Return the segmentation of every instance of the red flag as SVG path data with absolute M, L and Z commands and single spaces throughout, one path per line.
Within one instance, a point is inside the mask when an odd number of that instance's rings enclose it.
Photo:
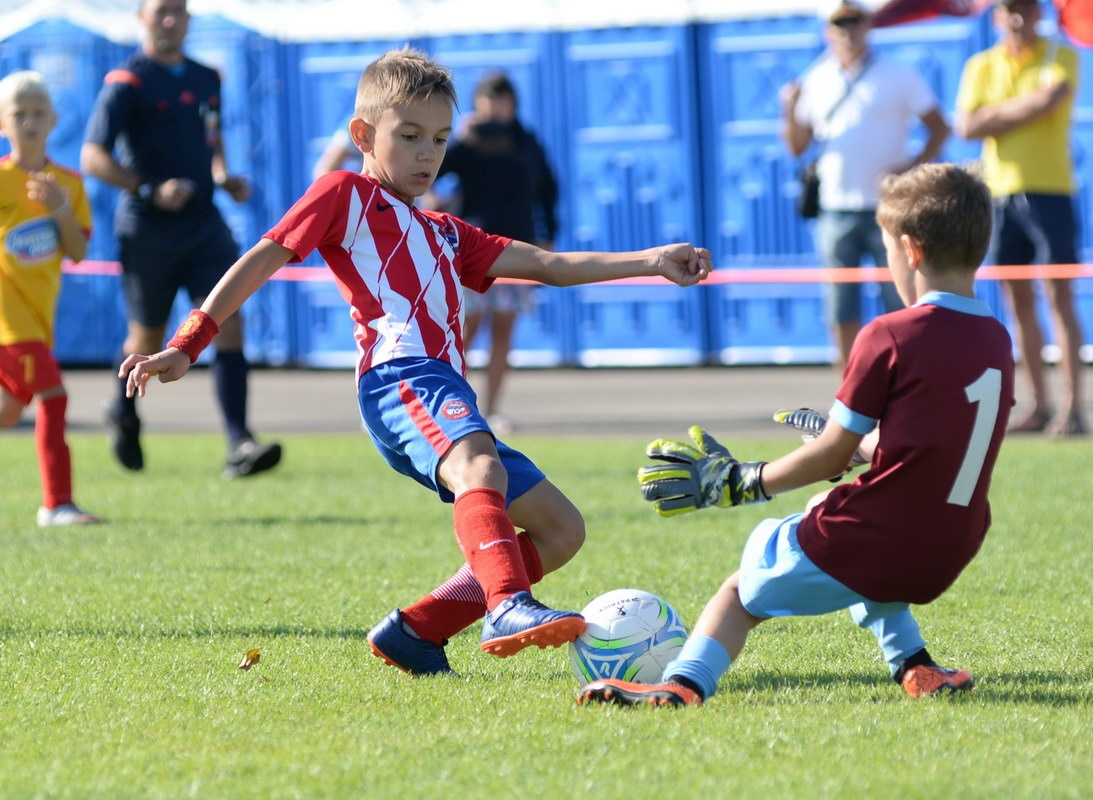
M 1093 0 L 1055 0 L 1055 5 L 1058 12 L 1059 24 L 1076 44 L 1089 46 L 1093 44 Z
M 872 23 L 873 27 L 882 27 L 896 25 L 941 16 L 966 16 L 981 13 L 993 4 L 993 0 L 891 0 L 879 7 L 874 13 Z

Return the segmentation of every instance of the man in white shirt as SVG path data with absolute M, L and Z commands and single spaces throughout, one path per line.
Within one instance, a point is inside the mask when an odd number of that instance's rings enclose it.
M 898 173 L 937 157 L 950 130 L 939 109 L 937 97 L 913 67 L 879 56 L 868 46 L 867 35 L 871 26 L 871 12 L 858 0 L 830 0 L 821 4 L 820 15 L 824 22 L 828 53 L 798 81 L 790 82 L 781 92 L 784 124 L 783 137 L 792 155 L 800 155 L 815 141 L 819 143 L 820 209 L 817 228 L 818 247 L 825 267 L 858 267 L 867 252 L 878 267 L 887 265 L 881 232 L 874 218 L 879 184 L 887 174 Z M 860 282 L 837 282 L 829 288 L 827 313 L 842 370 L 861 325 Z M 927 140 L 918 155 L 908 155 L 908 138 L 916 118 L 926 126 Z M 886 312 L 902 306 L 892 284 L 885 282 L 880 288 Z

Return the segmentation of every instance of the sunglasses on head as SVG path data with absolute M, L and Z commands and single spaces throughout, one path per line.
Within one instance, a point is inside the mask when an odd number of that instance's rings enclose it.
M 831 24 L 840 28 L 846 28 L 855 27 L 861 25 L 865 20 L 864 16 L 858 15 L 854 15 L 852 16 L 845 16 L 832 21 Z

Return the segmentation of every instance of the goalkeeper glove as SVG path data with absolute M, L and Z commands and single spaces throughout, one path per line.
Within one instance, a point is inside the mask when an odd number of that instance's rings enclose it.
M 701 427 L 693 425 L 688 431 L 695 445 L 662 439 L 651 442 L 646 448 L 647 457 L 668 463 L 639 468 L 638 477 L 644 499 L 653 503 L 658 514 L 666 517 L 712 506 L 725 507 L 771 500 L 762 485 L 761 470 L 765 462 L 740 462 L 722 445 Z
M 780 410 L 774 413 L 773 418 L 776 422 L 790 426 L 800 432 L 802 440 L 807 443 L 813 441 L 825 428 L 828 419 L 819 412 L 809 408 L 801 408 L 794 410 Z M 870 462 L 859 447 L 852 456 L 847 472 L 853 468 Z M 839 477 L 831 479 L 835 482 Z

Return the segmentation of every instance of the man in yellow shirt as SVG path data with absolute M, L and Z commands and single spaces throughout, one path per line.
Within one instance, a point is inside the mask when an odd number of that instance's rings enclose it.
M 0 133 L 11 142 L 11 154 L 0 159 L 0 336 L 0 427 L 14 426 L 35 395 L 39 402 L 34 431 L 44 498 L 36 519 L 41 526 L 95 523 L 102 520 L 80 509 L 72 500 L 71 454 L 65 439 L 67 398 L 57 363 L 51 353 L 55 307 L 60 288 L 62 259 L 66 256 L 77 262 L 85 256 L 90 228 L 90 209 L 80 174 L 53 164 L 44 153 L 47 137 L 57 121 L 48 90 L 40 73 L 22 70 L 0 80 Z
M 1073 163 L 1069 144 L 1072 108 L 1077 86 L 1078 57 L 1074 49 L 1040 38 L 1035 27 L 1043 14 L 1037 0 L 998 0 L 993 13 L 1002 37 L 996 46 L 973 56 L 965 65 L 957 100 L 957 131 L 966 139 L 983 139 L 982 157 L 984 176 L 995 200 L 994 232 L 987 262 L 1002 265 L 1042 263 L 1077 263 L 1077 218 L 1074 206 Z M 1025 432 L 1045 431 L 1052 436 L 1077 436 L 1087 431 L 1082 413 L 1080 348 L 1082 335 L 1069 279 L 1051 279 L 1044 282 L 1052 310 L 1064 394 L 1057 412 L 1052 414 L 1042 354 L 1044 336 L 1037 321 L 1033 283 L 1025 279 L 1004 282 L 1014 315 L 1020 348 L 1034 403 L 1027 414 L 1017 419 L 1010 430 Z

